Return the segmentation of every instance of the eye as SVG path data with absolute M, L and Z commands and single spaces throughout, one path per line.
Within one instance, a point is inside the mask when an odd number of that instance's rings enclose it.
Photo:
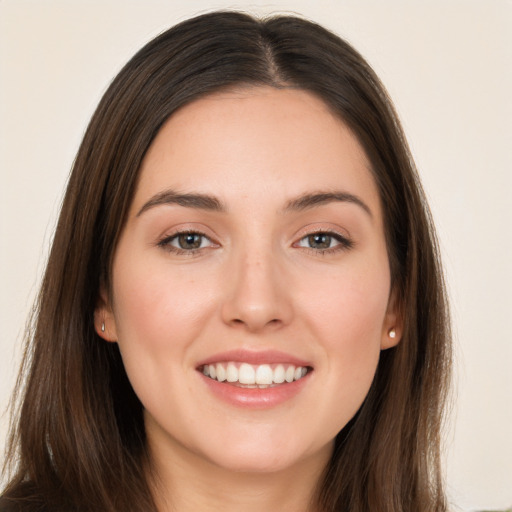
M 177 247 L 184 250 L 191 250 L 198 249 L 204 246 L 205 240 L 206 242 L 206 237 L 198 233 L 183 233 L 178 235 L 177 235 L 170 241 L 170 245 Z
M 303 247 L 307 247 L 315 249 L 319 249 L 323 250 L 331 248 L 333 243 L 337 243 L 337 241 L 330 235 L 326 233 L 315 233 L 307 236 L 300 240 L 299 246 Z
M 158 245 L 173 252 L 182 253 L 186 252 L 190 253 L 214 245 L 212 241 L 204 234 L 197 232 L 188 231 L 186 232 L 180 232 L 165 238 L 158 243 Z
M 322 253 L 323 252 L 330 252 L 349 248 L 353 245 L 351 241 L 338 233 L 328 232 L 314 232 L 300 239 L 296 245 L 298 247 L 302 247 Z

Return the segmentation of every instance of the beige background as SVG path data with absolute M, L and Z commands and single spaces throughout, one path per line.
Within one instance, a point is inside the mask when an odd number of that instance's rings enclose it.
M 122 0 L 0 0 L 0 408 L 5 408 L 15 378 L 24 323 L 41 277 L 67 175 L 88 119 L 111 78 L 141 45 L 173 23 L 203 11 L 221 7 L 242 8 L 256 14 L 292 10 L 320 22 L 352 42 L 375 67 L 395 100 L 423 178 L 439 230 L 453 306 L 457 357 L 457 378 L 453 419 L 446 443 L 447 475 L 451 501 L 463 510 L 512 506 L 512 230 L 511 226 L 512 58 L 512 2 L 505 0 L 386 1 L 300 0 L 261 2 Z M 0 445 L 5 437 L 7 419 L 0 419 Z

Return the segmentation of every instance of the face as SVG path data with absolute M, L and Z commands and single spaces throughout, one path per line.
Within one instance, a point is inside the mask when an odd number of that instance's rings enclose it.
M 356 413 L 371 386 L 381 350 L 395 344 L 400 336 L 398 320 L 390 299 L 390 275 L 379 195 L 364 151 L 346 126 L 316 97 L 304 91 L 256 88 L 212 95 L 182 108 L 164 125 L 145 156 L 136 193 L 113 262 L 112 303 L 104 295 L 96 312 L 97 331 L 105 340 L 118 342 L 129 379 L 144 408 L 148 441 L 154 452 L 238 471 L 275 471 L 310 462 L 325 464 L 331 453 L 334 437 Z M 388 335 L 391 327 L 398 331 L 394 339 Z

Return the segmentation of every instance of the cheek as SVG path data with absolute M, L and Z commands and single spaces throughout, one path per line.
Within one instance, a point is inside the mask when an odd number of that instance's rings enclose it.
M 114 264 L 114 313 L 119 347 L 127 375 L 135 392 L 147 411 L 151 411 L 157 417 L 186 417 L 187 404 L 185 398 L 190 396 L 190 379 L 183 378 L 195 371 L 190 354 L 195 342 L 211 317 L 212 300 L 210 291 L 213 286 L 207 275 L 199 276 L 188 271 L 186 266 L 174 272 L 165 258 L 152 259 L 124 251 Z
M 149 344 L 157 344 L 162 341 L 166 347 L 171 338 L 175 339 L 177 333 L 193 330 L 199 323 L 199 317 L 207 310 L 210 303 L 209 290 L 210 286 L 185 268 L 173 273 L 165 261 L 153 262 L 147 258 L 119 260 L 114 276 L 114 311 L 118 336 L 121 343 L 129 339 L 136 338 L 138 343 Z M 115 279 L 118 274 L 119 279 Z
M 385 312 L 385 301 L 377 300 L 375 295 L 359 294 L 360 289 L 353 291 L 346 289 L 346 293 L 337 293 L 326 306 L 324 313 L 327 317 L 325 323 L 320 327 L 323 331 L 322 339 L 324 340 L 326 350 L 329 354 L 329 365 L 335 369 L 334 374 L 343 379 L 343 385 L 349 388 L 353 385 L 357 387 L 360 383 L 371 382 L 380 353 L 382 325 Z
M 326 404 L 326 415 L 330 409 L 333 426 L 344 426 L 357 411 L 367 394 L 373 380 L 380 355 L 382 330 L 387 308 L 390 282 L 389 276 L 384 267 L 378 266 L 372 272 L 371 268 L 360 272 L 354 269 L 348 273 L 341 272 L 331 277 L 322 291 L 316 289 L 315 293 L 303 294 L 309 298 L 304 303 L 307 310 L 303 315 L 308 321 L 310 330 L 321 343 L 321 347 L 327 369 L 324 388 L 333 390 L 330 400 Z
M 173 272 L 164 258 L 155 259 L 139 257 L 124 250 L 121 257 L 114 263 L 114 314 L 119 347 L 127 373 L 133 386 L 143 403 L 148 400 L 152 389 L 161 389 L 166 382 L 170 384 L 174 376 L 190 370 L 188 355 L 189 348 L 205 326 L 212 306 L 212 302 L 209 291 L 212 285 L 188 272 L 186 266 L 178 272 Z
M 343 352 L 347 350 L 363 350 L 367 345 L 380 347 L 382 329 L 388 305 L 390 286 L 389 272 L 386 267 L 381 266 L 365 266 L 360 269 L 352 268 L 342 269 L 329 275 L 329 279 L 325 279 L 323 287 L 316 287 L 311 284 L 303 294 L 305 307 L 308 311 L 307 316 L 315 326 L 315 330 L 320 330 L 323 334 L 319 337 L 329 344 L 330 350 Z

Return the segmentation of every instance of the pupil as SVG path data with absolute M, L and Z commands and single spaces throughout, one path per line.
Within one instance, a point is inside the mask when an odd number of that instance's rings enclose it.
M 331 242 L 331 238 L 329 235 L 321 234 L 315 234 L 309 236 L 309 243 L 312 248 L 326 249 L 330 247 Z
M 201 236 L 196 234 L 183 234 L 179 236 L 179 242 L 180 248 L 185 249 L 196 249 L 200 247 L 201 243 Z

